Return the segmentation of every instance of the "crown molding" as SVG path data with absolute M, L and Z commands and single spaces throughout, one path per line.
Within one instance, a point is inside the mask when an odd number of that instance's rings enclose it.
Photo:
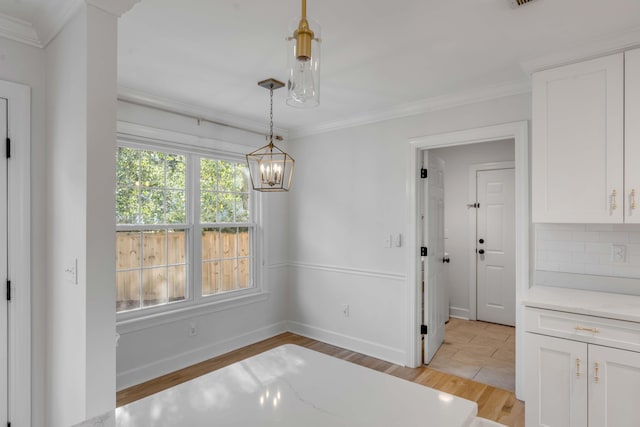
M 260 122 L 243 118 L 207 108 L 165 98 L 126 87 L 118 86 L 118 100 L 150 108 L 192 117 L 219 123 L 224 126 L 225 125 L 253 132 L 268 134 L 269 128 L 266 122 Z M 286 139 L 288 139 L 289 130 L 282 128 L 274 127 L 274 133 Z
M 631 30 L 615 36 L 595 41 L 591 43 L 570 50 L 559 52 L 549 55 L 521 62 L 521 68 L 529 75 L 535 72 L 559 66 L 590 59 L 610 54 L 621 52 L 628 49 L 640 46 L 640 26 Z
M 42 47 L 42 44 L 39 38 L 36 30 L 32 24 L 26 21 L 21 20 L 4 14 L 0 14 L 0 37 L 3 37 L 37 47 Z
M 40 47 L 46 47 L 51 40 L 57 35 L 64 26 L 73 16 L 85 1 L 83 0 L 51 0 L 44 3 L 33 18 L 33 25 L 37 32 L 40 43 Z
M 480 88 L 464 92 L 434 97 L 419 101 L 400 105 L 392 108 L 373 111 L 344 120 L 323 123 L 319 125 L 293 128 L 289 130 L 289 137 L 293 139 L 348 128 L 390 120 L 427 113 L 490 100 L 531 92 L 531 84 L 529 80 L 520 82 L 510 82 L 493 86 Z

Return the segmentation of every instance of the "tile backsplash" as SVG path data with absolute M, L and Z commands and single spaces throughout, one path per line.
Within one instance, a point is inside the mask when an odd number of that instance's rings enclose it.
M 640 278 L 640 225 L 574 224 L 536 224 L 535 228 L 536 250 L 536 270 L 569 273 L 597 275 L 620 277 Z

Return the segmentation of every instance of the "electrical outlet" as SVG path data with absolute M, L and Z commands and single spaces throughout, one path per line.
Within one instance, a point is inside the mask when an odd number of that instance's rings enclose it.
M 192 337 L 197 335 L 197 331 L 195 322 L 191 322 L 189 325 L 189 330 L 188 334 L 191 338 Z
M 71 260 L 67 263 L 67 267 L 64 271 L 66 279 L 69 283 L 77 285 L 78 283 L 78 258 L 73 258 L 75 259 Z
M 344 304 L 342 310 L 344 317 L 349 317 L 350 313 L 350 305 L 348 304 Z
M 621 264 L 622 263 L 627 263 L 627 246 L 623 244 L 613 244 L 611 247 L 611 259 L 613 263 Z

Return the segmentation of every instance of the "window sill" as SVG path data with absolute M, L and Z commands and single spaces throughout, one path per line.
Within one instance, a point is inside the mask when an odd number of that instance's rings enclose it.
M 121 320 L 116 322 L 116 330 L 119 335 L 125 334 L 158 326 L 160 325 L 201 316 L 227 310 L 267 300 L 269 296 L 269 292 L 261 291 L 226 299 L 197 304 L 183 307 L 172 310 Z

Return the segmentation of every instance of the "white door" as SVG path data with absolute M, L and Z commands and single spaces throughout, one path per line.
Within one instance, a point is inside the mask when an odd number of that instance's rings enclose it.
M 526 409 L 525 414 L 527 427 L 587 427 L 587 410 L 586 406 L 589 380 L 588 373 L 587 344 L 578 342 L 530 333 L 526 333 L 525 346 L 525 391 Z M 590 424 L 599 427 L 603 424 Z
M 640 390 L 640 353 L 616 349 L 595 345 L 589 345 L 589 399 L 588 410 L 590 426 L 607 427 L 637 427 L 640 423 L 640 407 L 638 394 Z
M 515 326 L 515 169 L 499 169 L 501 170 L 477 171 L 477 200 L 479 204 L 477 211 L 477 254 L 476 258 L 477 278 L 477 320 Z
M 423 322 L 429 329 L 424 344 L 424 363 L 429 363 L 444 340 L 444 327 L 447 316 L 448 308 L 445 298 L 444 286 L 446 286 L 444 278 L 445 271 L 443 262 L 444 256 L 444 161 L 436 156 L 430 155 L 428 151 L 424 151 L 423 164 L 427 167 L 428 177 L 423 188 L 424 192 L 423 215 L 423 246 L 427 246 L 428 256 L 423 261 Z
M 1 292 L 2 297 L 0 299 L 0 423 L 6 424 L 8 420 L 8 367 L 9 363 L 8 358 L 8 330 L 7 326 L 8 316 L 8 301 Z M 0 283 L 4 283 L 5 278 L 7 278 L 7 230 L 6 226 L 7 222 L 7 158 L 3 155 L 0 161 Z M 7 119 L 7 100 L 0 97 L 0 138 L 4 142 L 8 136 Z

